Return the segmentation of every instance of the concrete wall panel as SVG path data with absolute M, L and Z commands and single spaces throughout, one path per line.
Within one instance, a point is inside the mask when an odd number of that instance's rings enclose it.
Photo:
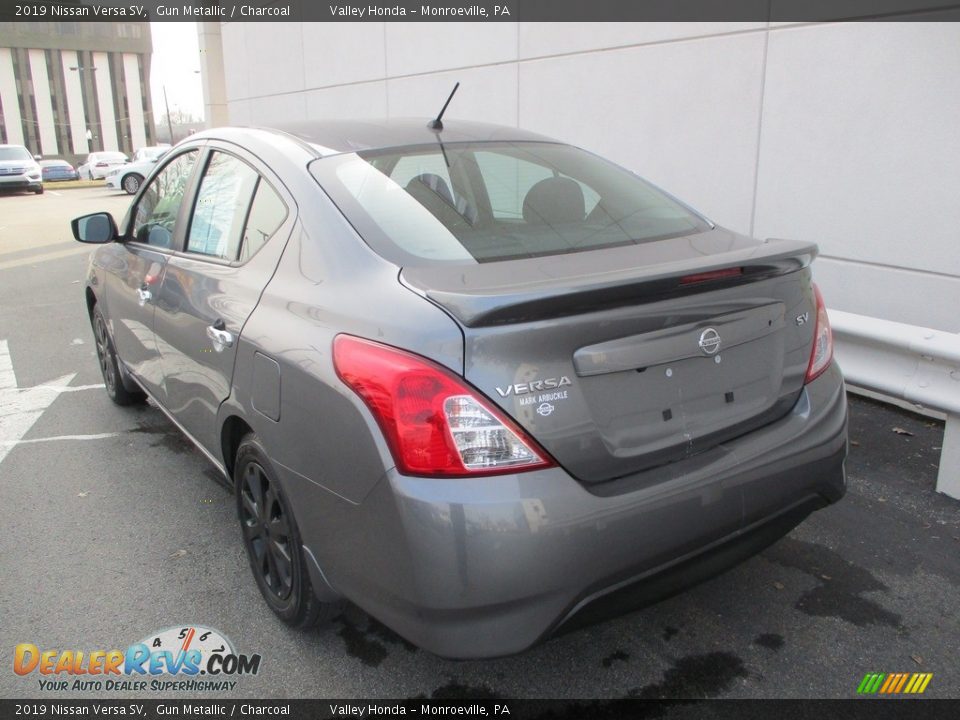
M 517 23 L 499 22 L 494 23 L 432 22 L 387 23 L 385 41 L 387 74 L 394 77 L 449 69 L 516 61 L 517 57 Z
M 716 222 L 746 233 L 750 227 L 765 35 L 757 33 L 567 56 L 521 63 L 520 70 L 520 125 L 582 146 L 614 159 L 688 202 Z
M 381 79 L 385 76 L 386 63 L 384 35 L 385 31 L 384 23 L 339 23 L 303 23 L 301 27 L 305 78 L 305 88 L 320 88 Z
M 766 22 L 669 22 L 625 23 L 607 22 L 597 23 L 525 22 L 519 24 L 519 58 L 525 59 L 670 41 L 715 35 L 766 29 Z
M 385 81 L 380 81 L 312 90 L 305 93 L 306 109 L 307 118 L 347 119 L 352 118 L 381 118 L 387 116 L 387 91 Z

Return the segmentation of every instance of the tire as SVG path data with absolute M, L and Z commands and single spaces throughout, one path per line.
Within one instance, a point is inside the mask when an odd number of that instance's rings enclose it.
M 97 354 L 107 394 L 114 403 L 120 406 L 127 406 L 144 402 L 147 396 L 141 391 L 130 391 L 124 386 L 119 368 L 115 350 L 108 332 L 105 321 L 98 305 L 95 305 L 91 319 L 94 333 Z
M 242 539 L 257 586 L 270 609 L 288 626 L 303 629 L 311 628 L 320 618 L 329 619 L 337 610 L 336 604 L 320 602 L 313 590 L 298 528 L 284 492 L 277 481 L 268 456 L 258 437 L 251 432 L 243 438 L 237 450 L 234 468 L 234 486 Z
M 143 180 L 143 177 L 135 173 L 131 173 L 122 178 L 121 183 L 121 187 L 127 194 L 132 195 L 136 194 Z
M 44 189 L 41 185 L 40 187 L 33 190 L 35 194 L 39 195 L 44 193 Z

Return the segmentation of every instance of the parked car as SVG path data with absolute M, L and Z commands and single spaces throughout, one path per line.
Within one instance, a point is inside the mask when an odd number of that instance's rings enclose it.
M 86 161 L 78 169 L 81 177 L 85 179 L 100 179 L 105 178 L 110 169 L 128 162 L 128 158 L 124 153 L 120 152 L 103 151 L 88 154 Z
M 110 170 L 106 176 L 107 185 L 118 190 L 122 189 L 130 195 L 136 194 L 145 177 L 152 171 L 158 160 L 170 150 L 170 146 L 159 146 L 155 147 L 143 148 L 135 153 L 133 161 Z
M 44 182 L 78 180 L 80 176 L 76 169 L 69 163 L 65 160 L 53 159 L 51 160 L 42 160 L 39 162 L 42 172 L 42 178 Z
M 140 162 L 149 160 L 156 161 L 169 151 L 171 147 L 170 143 L 153 146 L 147 146 L 136 150 L 131 160 L 132 163 Z
M 43 194 L 42 174 L 41 169 L 37 162 L 38 156 L 32 156 L 24 146 L 12 144 L 0 144 L 0 190 L 9 190 L 18 189 L 29 190 L 37 194 Z
M 519 652 L 560 628 L 650 601 L 748 557 L 845 492 L 846 402 L 824 303 L 810 276 L 815 244 L 785 240 L 760 242 L 722 228 L 627 170 L 580 149 L 521 130 L 451 120 L 442 131 L 410 121 L 306 123 L 276 130 L 227 128 L 199 132 L 170 150 L 118 226 L 107 212 L 74 219 L 75 238 L 100 245 L 92 255 L 84 290 L 107 394 L 120 406 L 151 398 L 233 484 L 242 538 L 259 591 L 275 614 L 291 626 L 308 626 L 347 598 L 417 645 L 445 657 L 487 657 Z M 744 587 L 743 614 L 748 614 L 753 590 Z

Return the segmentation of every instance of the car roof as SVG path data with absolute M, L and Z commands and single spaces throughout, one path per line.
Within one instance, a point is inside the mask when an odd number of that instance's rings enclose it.
M 420 145 L 434 145 L 439 141 L 447 143 L 464 142 L 508 141 L 557 142 L 551 138 L 517 128 L 492 124 L 451 119 L 445 120 L 441 132 L 428 128 L 429 118 L 392 118 L 382 119 L 305 121 L 254 128 L 218 128 L 202 131 L 190 136 L 191 140 L 206 137 L 234 137 L 245 130 L 258 130 L 289 135 L 308 145 L 321 156 L 367 150 Z

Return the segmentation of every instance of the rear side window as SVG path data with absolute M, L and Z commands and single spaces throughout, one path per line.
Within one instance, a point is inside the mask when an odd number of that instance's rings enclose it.
M 277 230 L 286 218 L 287 210 L 282 200 L 268 183 L 261 178 L 257 187 L 244 230 L 240 251 L 240 261 L 245 261 L 255 254 Z
M 399 265 L 479 263 L 583 252 L 610 247 L 644 243 L 701 232 L 711 227 L 705 220 L 637 176 L 584 150 L 556 143 L 491 141 L 424 145 L 345 154 L 319 159 L 310 164 L 310 171 L 374 251 Z
M 133 240 L 156 247 L 171 248 L 173 243 L 174 230 L 186 187 L 198 155 L 197 150 L 192 150 L 176 157 L 160 171 L 143 192 L 134 215 Z

